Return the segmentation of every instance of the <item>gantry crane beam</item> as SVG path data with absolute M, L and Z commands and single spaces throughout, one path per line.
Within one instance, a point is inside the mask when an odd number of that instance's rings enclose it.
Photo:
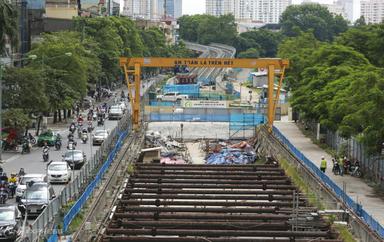
M 285 70 L 289 67 L 289 61 L 285 59 L 273 58 L 247 59 L 215 58 L 164 58 L 150 57 L 132 58 L 120 57 L 120 65 L 124 70 L 130 97 L 132 108 L 133 106 L 132 120 L 135 128 L 138 130 L 140 122 L 140 99 L 141 77 L 141 67 L 170 67 L 183 66 L 194 67 L 217 68 L 262 68 L 268 70 L 268 122 L 269 130 L 272 131 L 273 123 L 275 114 L 275 110 L 278 102 L 283 79 L 284 79 Z M 276 71 L 280 76 L 277 91 L 274 98 L 274 84 Z M 130 73 L 134 75 L 134 84 L 130 84 L 129 77 Z M 134 99 L 132 93 L 132 87 L 134 87 L 135 93 Z

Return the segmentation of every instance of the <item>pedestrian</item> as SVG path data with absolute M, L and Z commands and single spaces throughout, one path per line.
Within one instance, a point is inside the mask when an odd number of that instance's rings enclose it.
M 327 162 L 324 157 L 324 156 L 321 157 L 320 170 L 324 173 L 325 173 L 327 166 Z
M 339 159 L 339 170 L 340 176 L 343 176 L 344 172 L 344 160 L 341 156 Z
M 78 117 L 80 112 L 80 108 L 79 104 L 76 104 L 76 113 Z

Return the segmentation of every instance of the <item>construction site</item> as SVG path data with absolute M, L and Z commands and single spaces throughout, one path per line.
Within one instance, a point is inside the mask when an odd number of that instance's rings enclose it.
M 94 193 L 83 210 L 85 214 L 83 220 L 72 237 L 72 241 L 155 241 L 174 242 L 178 241 L 251 242 L 275 241 L 279 242 L 306 241 L 338 242 L 346 241 L 339 226 L 348 226 L 353 229 L 353 233 L 367 241 L 381 241 L 380 236 L 364 223 L 345 198 L 339 196 L 315 174 L 314 168 L 302 162 L 294 153 L 289 144 L 275 130 L 273 122 L 289 115 L 288 108 L 279 100 L 285 69 L 289 67 L 288 61 L 279 59 L 241 60 L 232 59 L 235 55 L 233 48 L 221 45 L 201 46 L 189 43 L 190 48 L 200 52 L 200 58 L 194 59 L 139 58 L 121 59 L 120 63 L 125 72 L 131 99 L 133 131 L 129 134 L 106 174 L 106 178 Z M 140 92 L 140 67 L 176 67 L 184 72 L 168 78 L 142 95 L 131 95 Z M 245 68 L 267 68 L 267 87 L 259 90 L 250 88 L 238 81 L 243 73 L 234 69 L 238 66 Z

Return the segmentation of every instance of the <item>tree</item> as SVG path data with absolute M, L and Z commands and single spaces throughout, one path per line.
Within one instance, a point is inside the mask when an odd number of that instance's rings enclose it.
M 260 53 L 259 48 L 249 48 L 249 49 L 238 54 L 238 57 L 241 58 L 258 58 L 260 57 Z
M 339 36 L 336 40 L 337 43 L 343 45 L 351 47 L 357 51 L 363 54 L 373 64 L 380 67 L 384 67 L 384 58 L 383 60 L 384 52 L 383 48 L 384 44 L 384 24 L 379 24 L 377 25 L 361 25 L 358 27 L 351 28 L 347 31 Z
M 30 119 L 27 114 L 25 114 L 24 110 L 19 108 L 18 109 L 12 108 L 13 109 L 9 109 L 5 110 L 2 116 L 2 121 L 4 125 L 4 127 L 8 127 L 18 129 L 16 130 L 23 129 L 29 125 L 30 123 Z
M 7 2 L 8 1 L 3 1 L 0 1 L 0 54 L 2 54 L 4 49 L 6 36 L 8 36 L 14 46 L 17 42 L 17 35 L 18 37 L 17 28 L 17 12 L 14 6 Z
M 319 4 L 304 4 L 302 5 L 294 5 L 288 6 L 286 10 L 283 13 L 280 18 L 280 23 L 282 27 L 282 33 L 287 36 L 291 37 L 300 35 L 300 31 L 306 32 L 309 31 L 313 31 L 314 36 L 321 41 L 332 41 L 334 37 L 348 29 L 348 25 L 347 21 L 340 16 L 336 16 L 331 14 L 326 7 L 324 7 Z
M 4 108 L 15 109 L 23 109 L 26 114 L 46 111 L 48 106 L 48 100 L 46 96 L 45 87 L 44 81 L 41 75 L 41 71 L 33 68 L 7 68 L 4 75 L 3 84 L 3 102 Z
M 97 18 L 83 18 L 79 17 L 74 19 L 75 30 L 94 40 L 100 48 L 90 50 L 96 54 L 99 59 L 101 64 L 102 70 L 100 77 L 100 81 L 105 84 L 109 84 L 111 81 L 115 80 L 120 73 L 120 68 L 118 64 L 118 59 L 123 53 L 129 57 L 132 53 L 130 48 L 123 48 L 123 41 L 118 32 L 125 33 L 125 29 L 117 29 L 115 22 L 111 19 L 115 17 Z
M 355 21 L 354 26 L 356 27 L 365 26 L 366 24 L 365 18 L 363 15 Z
M 278 57 L 283 58 L 289 59 L 290 63 L 290 67 L 287 71 L 286 79 L 287 87 L 294 89 L 300 85 L 300 81 L 302 77 L 303 70 L 311 65 L 309 57 L 312 55 L 313 51 L 319 48 L 323 44 L 316 39 L 312 33 L 302 33 L 296 37 L 285 38 L 278 48 Z
M 278 46 L 282 39 L 282 34 L 263 29 L 258 29 L 260 30 L 255 30 L 242 33 L 237 37 L 237 41 L 234 44 L 238 53 L 246 50 L 250 48 L 258 48 L 261 57 L 275 57 L 277 53 Z
M 213 42 L 225 44 L 232 45 L 236 38 L 237 34 L 237 29 L 234 17 L 233 15 L 224 15 L 217 17 L 210 15 L 203 15 L 183 16 L 178 20 L 180 25 L 180 37 L 185 40 L 189 41 L 196 42 L 203 44 L 209 44 Z

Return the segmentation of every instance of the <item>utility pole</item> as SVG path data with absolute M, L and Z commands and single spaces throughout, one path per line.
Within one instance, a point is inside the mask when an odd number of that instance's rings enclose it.
M 167 4 L 167 0 L 164 0 L 163 7 L 164 12 L 164 16 L 163 17 L 165 21 L 167 17 L 167 9 L 166 8 Z

